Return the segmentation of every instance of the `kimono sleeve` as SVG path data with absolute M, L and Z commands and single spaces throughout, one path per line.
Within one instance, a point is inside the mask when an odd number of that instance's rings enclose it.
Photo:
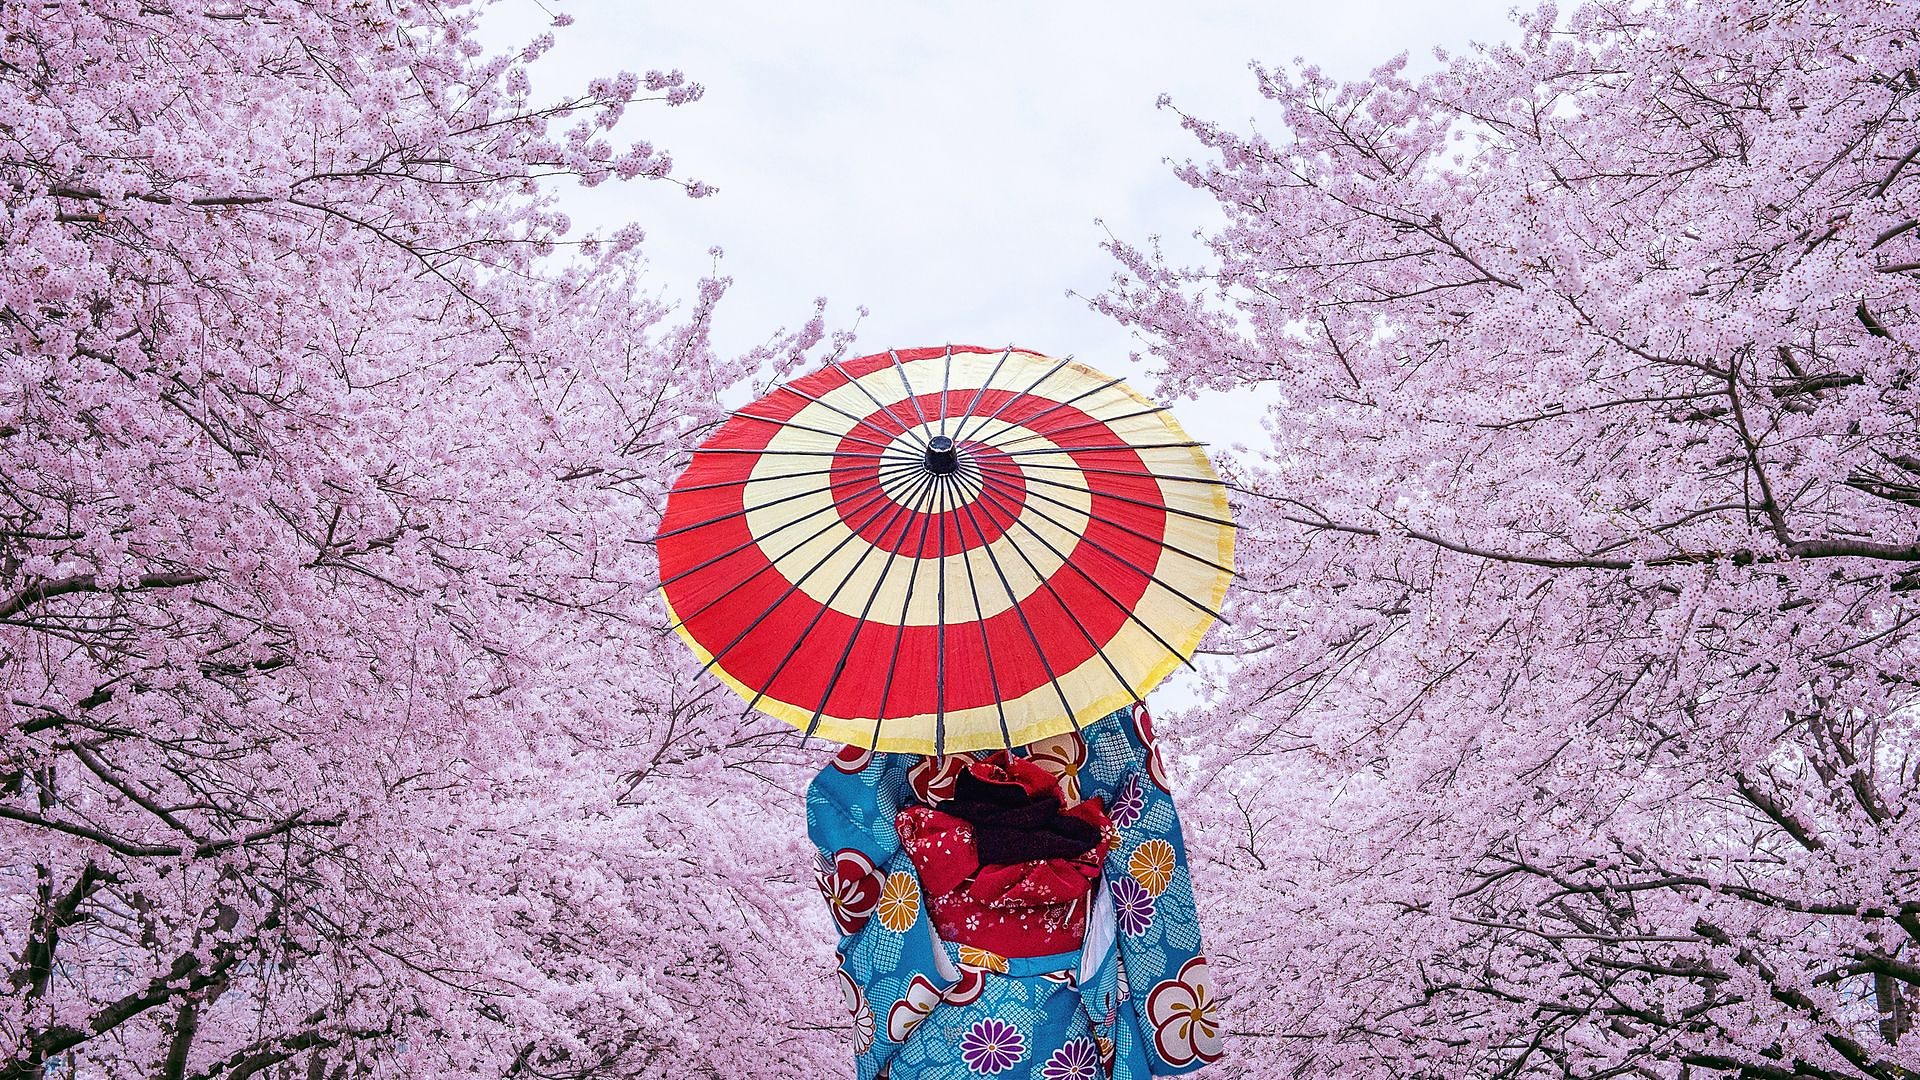
M 1087 760 L 1082 770 L 1083 793 L 1103 795 L 1117 834 L 1104 866 L 1105 902 L 1111 904 L 1118 968 L 1118 1007 L 1124 1018 L 1118 1042 L 1137 1042 L 1149 1076 L 1167 1076 L 1193 1072 L 1221 1057 L 1222 1024 L 1203 946 L 1182 831 L 1144 705 L 1136 704 L 1086 728 Z
M 809 787 L 807 802 L 808 832 L 816 850 L 816 877 L 840 935 L 838 977 L 852 1021 L 858 1080 L 872 1080 L 960 976 L 938 941 L 910 858 L 895 833 L 894 818 L 908 795 L 906 756 L 847 749 L 819 772 Z

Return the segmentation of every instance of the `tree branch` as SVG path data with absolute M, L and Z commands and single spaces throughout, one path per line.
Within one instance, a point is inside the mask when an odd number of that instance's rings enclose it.
M 35 604 L 57 596 L 89 592 L 120 592 L 188 586 L 209 580 L 210 574 L 191 572 L 180 572 L 143 575 L 131 583 L 111 589 L 102 589 L 96 585 L 96 575 L 86 574 L 44 581 L 21 590 L 0 604 L 0 619 L 10 618 Z

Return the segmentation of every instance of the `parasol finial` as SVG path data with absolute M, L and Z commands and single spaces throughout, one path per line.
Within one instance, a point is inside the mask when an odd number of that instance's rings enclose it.
M 957 472 L 959 468 L 959 459 L 957 450 L 952 439 L 943 435 L 937 435 L 930 440 L 924 453 L 925 463 L 927 470 L 937 475 L 945 475 Z

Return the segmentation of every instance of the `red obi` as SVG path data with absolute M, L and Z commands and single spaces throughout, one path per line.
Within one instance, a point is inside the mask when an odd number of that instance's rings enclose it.
M 1099 797 L 1065 806 L 1057 778 L 1039 765 L 1001 750 L 989 759 L 969 764 L 950 798 L 935 798 L 936 806 L 910 805 L 897 814 L 895 827 L 917 870 L 935 927 L 942 939 L 1009 957 L 1042 956 L 1079 949 L 1084 936 L 1088 905 L 1114 833 Z M 983 864 L 981 848 L 1010 861 Z M 1021 854 L 1057 852 L 1013 862 Z

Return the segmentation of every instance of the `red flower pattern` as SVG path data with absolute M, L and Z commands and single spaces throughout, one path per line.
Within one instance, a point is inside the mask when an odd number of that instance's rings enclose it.
M 836 853 L 832 867 L 816 872 L 817 882 L 842 933 L 855 933 L 865 926 L 874 912 L 882 891 L 883 881 L 871 860 L 863 852 L 849 848 Z
M 832 761 L 833 767 L 843 773 L 856 774 L 864 770 L 873 758 L 873 750 L 849 744 L 836 753 Z
M 941 995 L 944 1002 L 957 1006 L 969 1004 L 978 999 L 984 990 L 986 982 L 986 973 L 983 969 L 964 965 L 959 968 L 961 975 L 960 980 L 951 986 Z
M 1194 1061 L 1213 1062 L 1222 1055 L 1222 1034 L 1217 999 L 1213 991 L 1206 957 L 1198 956 L 1188 961 L 1173 978 L 1157 984 L 1147 997 L 1146 1015 L 1154 1027 L 1153 1042 L 1157 1054 L 1170 1065 L 1181 1066 Z
M 930 805 L 952 798 L 958 777 L 974 760 L 971 756 L 962 754 L 923 758 L 909 769 L 907 776 L 909 785 L 916 799 L 923 804 Z
M 1144 702 L 1136 701 L 1132 707 L 1132 715 L 1136 729 L 1145 748 L 1147 771 L 1154 783 L 1164 791 L 1170 791 L 1161 756 L 1155 741 L 1152 719 L 1148 709 Z
M 1069 732 L 1032 744 L 1029 748 L 1029 759 L 1055 776 L 1059 783 L 1063 805 L 1071 806 L 1080 800 L 1078 775 L 1088 756 L 1088 748 L 1084 737 L 1076 732 Z

